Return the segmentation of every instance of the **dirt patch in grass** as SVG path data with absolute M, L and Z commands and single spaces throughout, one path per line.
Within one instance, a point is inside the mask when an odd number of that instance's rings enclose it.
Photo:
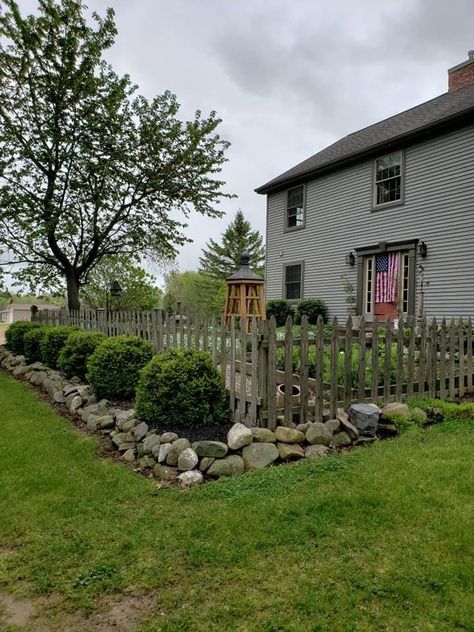
M 97 611 L 89 616 L 82 611 L 67 613 L 63 611 L 59 612 L 55 598 L 43 598 L 31 599 L 15 596 L 8 593 L 0 593 L 0 630 L 2 625 L 13 626 L 33 632 L 62 632 L 66 630 L 70 632 L 107 632 L 111 630 L 115 632 L 131 632 L 148 616 L 155 603 L 155 598 L 151 595 L 128 595 L 119 599 L 110 597 L 102 600 L 97 604 Z

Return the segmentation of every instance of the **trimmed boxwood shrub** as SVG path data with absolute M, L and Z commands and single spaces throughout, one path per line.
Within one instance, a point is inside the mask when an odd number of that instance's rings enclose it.
M 33 327 L 24 335 L 24 353 L 27 359 L 31 362 L 42 361 L 41 343 L 45 336 L 52 327 L 47 326 Z
M 221 375 L 214 366 L 210 356 L 203 351 L 178 349 L 167 351 L 154 357 L 141 372 L 135 405 L 138 417 L 146 422 L 152 427 L 160 427 L 166 424 L 171 427 L 182 426 L 202 426 L 220 423 L 227 420 L 228 414 L 227 400 Z
M 118 336 L 105 339 L 95 350 L 88 360 L 86 378 L 93 387 L 99 397 L 111 399 L 130 399 L 134 397 L 141 369 L 150 361 L 153 355 L 152 344 L 140 338 L 129 336 Z
M 291 303 L 285 300 L 281 299 L 276 299 L 270 300 L 266 303 L 266 313 L 268 320 L 274 315 L 276 322 L 277 326 L 281 326 L 285 325 L 288 315 L 293 316 L 293 309 Z
M 83 380 L 85 379 L 87 367 L 87 361 L 101 342 L 105 341 L 105 335 L 100 332 L 82 330 L 71 333 L 66 342 L 59 355 L 58 362 L 59 368 L 64 371 L 65 375 L 69 378 L 77 376 Z
M 40 347 L 42 360 L 49 368 L 58 369 L 58 357 L 70 334 L 77 330 L 77 327 L 69 326 L 56 326 L 50 327 L 42 338 Z
M 27 332 L 34 328 L 42 326 L 38 322 L 22 321 L 17 321 L 9 326 L 5 333 L 7 346 L 10 351 L 16 354 L 24 354 L 24 338 Z
M 325 324 L 327 322 L 328 314 L 328 309 L 326 303 L 321 299 L 304 299 L 299 302 L 297 306 L 296 323 L 301 324 L 301 318 L 303 315 L 307 315 L 309 324 L 317 325 L 317 318 L 321 315 Z

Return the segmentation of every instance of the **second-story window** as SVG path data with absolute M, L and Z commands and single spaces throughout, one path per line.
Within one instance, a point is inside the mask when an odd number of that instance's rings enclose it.
M 379 206 L 392 203 L 400 202 L 402 198 L 402 152 L 397 152 L 377 159 L 375 162 L 375 196 L 374 205 Z
M 302 227 L 304 226 L 304 186 L 302 185 L 288 190 L 287 193 L 286 227 L 287 229 Z

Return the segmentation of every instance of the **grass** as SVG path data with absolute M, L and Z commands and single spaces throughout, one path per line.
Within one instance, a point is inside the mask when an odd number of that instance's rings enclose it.
M 452 410 L 446 423 L 423 430 L 414 426 L 397 439 L 320 461 L 273 468 L 213 483 L 189 491 L 165 490 L 115 463 L 97 457 L 97 441 L 79 433 L 19 383 L 0 372 L 0 589 L 27 595 L 55 595 L 55 618 L 79 607 L 93 613 L 104 594 L 126 593 L 131 587 L 156 596 L 156 608 L 139 628 L 140 632 L 219 631 L 286 632 L 474 630 L 474 573 L 473 486 L 474 425 L 470 416 L 460 422 Z M 2 548 L 14 549 L 14 555 L 1 556 Z

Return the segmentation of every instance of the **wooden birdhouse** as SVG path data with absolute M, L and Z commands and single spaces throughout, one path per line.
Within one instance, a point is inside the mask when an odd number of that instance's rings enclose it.
M 264 279 L 251 270 L 249 266 L 250 260 L 250 253 L 244 252 L 241 256 L 241 267 L 226 279 L 227 285 L 225 307 L 225 321 L 226 325 L 230 325 L 231 317 L 239 318 L 242 324 L 245 323 L 246 331 L 250 332 L 252 317 L 259 319 L 265 319 L 264 286 Z

